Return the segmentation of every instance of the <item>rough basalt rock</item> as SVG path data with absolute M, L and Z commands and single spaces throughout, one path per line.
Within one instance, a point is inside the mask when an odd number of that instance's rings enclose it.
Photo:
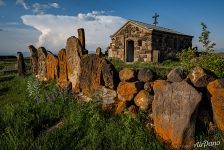
M 49 51 L 46 59 L 47 71 L 47 79 L 50 80 L 57 80 L 59 75 L 59 67 L 57 55 L 56 57 L 54 54 L 50 52 Z
M 179 82 L 170 83 L 164 80 L 158 80 L 154 82 L 153 88 L 155 93 L 153 102 L 152 103 L 152 116 L 154 123 L 154 128 L 157 134 L 160 138 L 166 142 L 170 142 L 172 147 L 175 149 L 189 149 L 193 147 L 194 140 L 196 117 L 197 108 L 201 100 L 201 95 L 198 91 L 185 81 Z
M 149 94 L 150 93 L 144 90 L 142 90 L 135 96 L 134 100 L 135 104 L 142 110 L 146 111 L 152 103 L 153 99 L 153 96 Z
M 214 121 L 219 129 L 223 131 L 224 131 L 224 79 L 219 79 L 209 83 L 207 87 L 208 90 L 212 97 L 211 96 L 211 101 L 213 113 L 213 117 Z
M 153 72 L 149 69 L 140 69 L 138 73 L 138 80 L 143 82 L 152 81 L 153 77 Z
M 102 56 L 102 51 L 100 47 L 97 47 L 96 51 L 96 55 L 100 57 Z
M 135 70 L 134 70 L 130 68 L 125 68 L 123 69 L 119 72 L 119 76 L 120 80 L 124 82 L 125 81 L 134 81 L 135 79 Z
M 81 60 L 81 65 L 80 88 L 84 95 L 89 96 L 91 97 L 95 92 L 101 85 L 106 87 L 110 89 L 114 89 L 115 81 L 115 70 L 111 64 L 106 60 L 94 54 L 87 54 L 89 55 L 84 55 Z
M 138 81 L 136 82 L 120 82 L 117 89 L 118 97 L 118 99 L 125 101 L 131 101 L 140 90 L 143 89 L 144 85 L 144 83 Z
M 214 79 L 211 75 L 207 74 L 207 72 L 202 68 L 198 66 L 194 68 L 190 71 L 190 72 L 188 76 L 188 77 L 191 81 L 195 87 L 205 87 L 207 86 L 209 82 L 213 81 Z
M 31 54 L 30 58 L 31 68 L 32 66 L 32 71 L 36 76 L 38 73 L 38 53 L 36 48 L 32 45 L 28 46 L 29 49 Z
M 171 70 L 167 76 L 167 80 L 171 82 L 180 82 L 185 79 L 185 77 L 184 70 L 181 68 L 175 68 Z
M 41 81 L 46 81 L 47 79 L 47 63 L 46 65 L 47 52 L 45 48 L 44 47 L 40 47 L 39 49 L 38 47 L 38 73 L 37 78 Z
M 81 58 L 83 54 L 83 47 L 79 39 L 74 36 L 71 37 L 67 39 L 66 48 L 66 54 L 67 66 L 68 78 L 69 80 L 72 84 L 72 90 L 77 93 L 81 92 L 80 91 L 80 80 L 79 80 L 81 73 L 81 69 L 80 64 Z
M 25 76 L 26 74 L 26 68 L 24 58 L 22 53 L 21 52 L 17 52 L 17 57 L 18 71 L 18 75 L 21 76 Z

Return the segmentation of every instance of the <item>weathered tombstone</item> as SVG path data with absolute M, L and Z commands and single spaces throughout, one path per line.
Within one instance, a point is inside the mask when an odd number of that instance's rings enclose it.
M 83 47 L 79 39 L 74 36 L 71 37 L 67 39 L 66 48 L 66 52 L 67 66 L 68 78 L 69 80 L 72 84 L 72 88 L 74 92 L 79 93 L 80 91 L 80 83 L 79 79 L 81 74 L 81 69 L 80 64 L 81 58 L 83 54 Z
M 153 88 L 155 93 L 153 102 L 152 103 L 152 116 L 154 124 L 154 128 L 157 134 L 162 139 L 166 142 L 170 142 L 171 146 L 175 149 L 189 149 L 193 147 L 194 140 L 196 117 L 197 108 L 201 100 L 201 95 L 198 91 L 185 81 L 171 83 L 164 80 L 158 80 L 154 82 Z
M 32 72 L 36 75 L 38 74 L 38 53 L 36 48 L 32 45 L 28 46 L 29 49 L 31 54 L 30 60 L 32 68 Z
M 46 49 L 44 47 L 40 47 L 39 49 L 38 47 L 38 73 L 37 78 L 41 81 L 46 81 L 47 79 L 47 67 L 46 63 L 47 53 Z
M 102 55 L 102 51 L 100 47 L 99 46 L 96 50 L 96 56 L 97 54 L 100 58 Z
M 65 49 L 61 49 L 58 54 L 59 68 L 59 76 L 58 83 L 59 87 L 61 87 L 63 89 L 67 89 L 69 86 L 68 76 L 67 69 L 66 55 L 66 51 Z
M 47 71 L 47 76 L 48 80 L 54 80 L 58 79 L 59 69 L 58 60 L 57 56 L 56 56 L 52 53 L 50 52 L 49 51 L 46 59 Z
M 78 39 L 80 40 L 82 47 L 83 50 L 85 50 L 85 32 L 83 28 L 80 28 L 76 31 L 78 31 Z
M 107 87 L 105 88 L 114 89 L 115 87 L 115 82 L 114 78 L 115 74 L 115 71 L 112 65 L 109 64 L 105 59 L 98 56 L 94 54 L 87 54 L 89 55 L 84 55 L 81 59 L 81 65 L 80 88 L 84 95 L 88 96 L 92 96 L 95 91 L 98 90 L 101 85 Z
M 19 76 L 25 76 L 26 74 L 26 68 L 23 55 L 21 52 L 17 52 L 17 58 L 18 68 L 18 72 Z
M 159 50 L 153 50 L 153 63 L 158 63 L 159 62 L 160 52 Z
M 213 81 L 208 84 L 207 88 L 212 97 L 211 96 L 211 101 L 213 113 L 213 117 L 214 121 L 219 129 L 223 131 L 224 131 L 224 100 L 224 79 L 219 79 L 214 81 Z

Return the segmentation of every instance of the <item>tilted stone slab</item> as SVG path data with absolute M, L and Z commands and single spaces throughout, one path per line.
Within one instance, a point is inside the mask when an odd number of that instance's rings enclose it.
M 46 49 L 44 47 L 40 47 L 39 49 L 38 47 L 38 73 L 37 78 L 41 81 L 46 81 L 47 79 L 47 67 L 46 63 L 47 53 Z
M 212 107 L 213 113 L 213 117 L 214 121 L 219 129 L 223 131 L 224 131 L 224 79 L 219 79 L 209 83 L 207 87 L 208 90 L 211 95 L 212 95 L 211 100 Z
M 201 94 L 197 91 L 189 84 L 185 81 L 180 82 L 170 83 L 164 80 L 158 80 L 154 82 L 153 88 L 155 93 L 154 98 L 152 105 L 152 115 L 154 123 L 154 127 L 157 134 L 160 138 L 166 142 L 171 143 L 171 147 L 179 149 L 181 148 L 186 149 L 191 148 L 194 143 L 195 126 L 196 120 L 196 112 L 198 105 L 201 100 Z
M 81 44 L 79 39 L 73 36 L 67 39 L 66 48 L 67 67 L 68 74 L 68 78 L 69 80 L 72 84 L 72 90 L 77 93 L 80 92 L 80 83 L 79 79 L 81 74 L 81 70 L 80 65 L 81 57 L 83 54 L 83 48 Z
M 36 76 L 38 73 L 38 53 L 36 48 L 32 45 L 28 46 L 29 49 L 31 54 L 30 58 L 31 68 L 32 66 L 32 71 Z

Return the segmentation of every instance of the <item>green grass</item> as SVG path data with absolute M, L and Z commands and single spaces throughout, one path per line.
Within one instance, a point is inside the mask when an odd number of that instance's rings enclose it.
M 95 149 L 99 150 L 110 149 L 112 150 L 117 149 L 121 150 L 126 149 L 159 150 L 170 149 L 158 141 L 154 134 L 153 129 L 144 127 L 149 115 L 141 111 L 135 119 L 126 113 L 116 116 L 109 112 L 102 112 L 101 105 L 96 99 L 89 103 L 81 102 L 75 98 L 71 92 L 62 91 L 55 86 L 55 82 L 49 82 L 41 83 L 32 76 L 24 77 L 15 76 L 14 78 L 8 79 L 3 79 L 0 83 L 0 149 L 6 150 L 11 149 L 41 149 L 45 150 L 70 149 Z M 165 78 L 166 72 L 173 67 L 180 64 L 177 62 L 167 61 L 161 64 L 145 64 L 139 63 L 127 65 L 115 60 L 115 66 L 119 71 L 119 67 L 125 67 L 140 68 L 145 67 L 153 70 L 157 77 Z M 219 131 L 217 131 L 213 134 L 209 134 L 197 129 L 196 136 L 196 142 L 198 141 L 203 142 L 204 140 L 213 141 L 220 141 L 222 146 L 224 142 L 224 135 Z M 64 122 L 64 125 L 51 131 L 48 130 L 59 122 Z M 220 149 L 223 147 L 213 147 L 213 149 Z M 209 149 L 212 147 L 207 147 L 203 149 Z
M 126 68 L 132 68 L 137 70 L 143 68 L 147 68 L 151 69 L 154 73 L 155 77 L 153 78 L 158 79 L 166 79 L 167 74 L 174 68 L 180 66 L 180 62 L 178 61 L 171 60 L 167 60 L 161 63 L 143 63 L 139 62 L 128 64 L 127 64 L 120 60 L 116 59 L 112 60 L 111 59 L 111 63 L 115 66 L 115 69 L 119 72 L 121 69 Z
M 140 113 L 138 119 L 132 119 L 129 115 L 125 114 L 119 116 L 115 116 L 110 113 L 102 112 L 100 104 L 96 101 L 89 103 L 81 102 L 74 99 L 73 95 L 67 92 L 58 90 L 53 82 L 45 83 L 40 83 L 31 76 L 26 78 L 16 77 L 10 81 L 6 81 L 1 84 L 1 89 L 8 88 L 0 97 L 0 143 L 1 149 L 85 149 L 165 149 L 164 147 L 155 137 L 152 130 L 146 128 L 143 124 L 148 117 Z M 64 126 L 49 132 L 48 129 L 62 120 L 64 121 Z M 32 94 L 32 89 L 27 88 L 27 83 L 34 83 L 29 86 L 36 86 L 35 90 Z

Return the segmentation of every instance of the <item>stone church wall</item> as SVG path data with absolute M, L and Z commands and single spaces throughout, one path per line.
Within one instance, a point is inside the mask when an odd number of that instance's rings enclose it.
M 177 52 L 178 51 L 187 48 L 192 47 L 192 37 L 190 36 L 174 34 L 160 31 L 146 29 L 142 27 L 136 25 L 132 23 L 128 23 L 128 24 L 119 31 L 118 31 L 114 37 L 112 37 L 112 41 L 110 44 L 108 54 L 109 58 L 116 58 L 121 60 L 125 62 L 127 62 L 127 57 L 128 55 L 132 55 L 128 50 L 127 45 L 130 40 L 134 41 L 134 57 L 133 61 L 136 62 L 153 62 L 157 60 L 161 61 L 167 59 L 174 58 Z M 154 52 L 152 51 L 159 51 L 159 58 L 154 58 L 154 60 L 153 60 Z
M 175 57 L 176 53 L 180 50 L 185 49 L 191 47 L 192 47 L 192 37 L 183 35 L 180 35 L 168 33 L 157 31 L 153 31 L 152 38 L 152 49 L 155 50 L 159 50 L 160 52 L 160 60 L 168 59 L 173 58 Z
M 151 49 L 152 51 L 151 42 L 152 37 L 150 31 L 146 30 L 135 25 L 129 24 L 127 26 L 120 31 L 119 32 L 116 36 L 113 37 L 109 47 L 109 57 L 112 58 L 117 58 L 123 61 L 126 61 L 127 53 L 128 55 L 128 50 L 126 49 L 127 41 L 131 40 L 134 41 L 134 61 L 146 62 L 146 61 L 150 62 L 151 60 Z

